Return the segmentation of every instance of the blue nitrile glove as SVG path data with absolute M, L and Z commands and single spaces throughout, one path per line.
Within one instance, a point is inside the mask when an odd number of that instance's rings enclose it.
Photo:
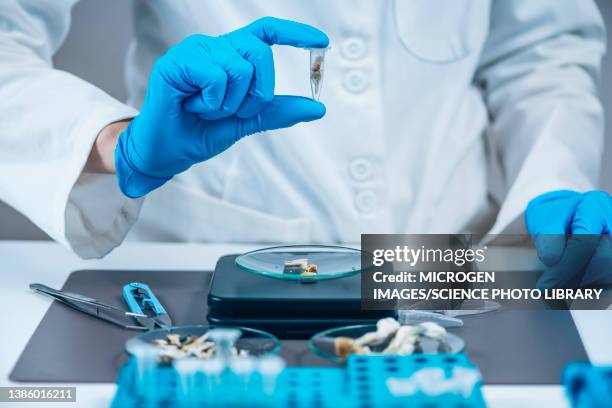
M 274 96 L 274 66 L 271 45 L 278 44 L 299 47 L 326 47 L 330 41 L 324 33 L 310 26 L 295 22 L 267 17 L 258 20 L 241 29 L 219 37 L 192 35 L 173 47 L 156 62 L 151 73 L 141 112 L 120 136 L 115 151 L 115 165 L 120 189 L 128 197 L 135 198 L 143 196 L 193 165 L 211 158 L 225 150 L 244 136 L 263 131 L 287 127 L 303 122 L 318 119 L 325 115 L 325 105 L 310 99 L 296 96 Z
M 603 191 L 592 191 L 585 193 L 563 190 L 546 193 L 530 201 L 525 214 L 526 228 L 532 239 L 541 260 L 547 267 L 537 285 L 542 288 L 563 287 L 577 287 L 584 284 L 601 283 L 605 280 L 609 281 L 612 276 L 603 265 L 611 265 L 610 239 L 609 235 L 612 224 L 612 199 L 609 194 Z M 592 263 L 596 258 L 597 262 Z

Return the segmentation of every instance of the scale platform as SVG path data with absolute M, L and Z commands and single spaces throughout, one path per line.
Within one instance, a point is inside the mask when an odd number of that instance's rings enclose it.
M 324 329 L 351 324 L 372 324 L 381 318 L 394 315 L 394 311 L 367 311 L 361 309 L 361 281 L 360 274 L 308 283 L 292 280 L 277 279 L 247 271 L 237 266 L 235 260 L 240 255 L 228 255 L 219 259 L 215 268 L 208 298 L 208 321 L 212 324 L 242 326 L 250 327 L 268 331 L 282 338 L 307 338 Z

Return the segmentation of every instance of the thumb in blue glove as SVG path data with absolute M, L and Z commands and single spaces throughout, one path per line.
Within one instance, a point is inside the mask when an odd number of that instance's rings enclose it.
M 538 287 L 578 287 L 584 280 L 589 263 L 599 248 L 601 234 L 609 234 L 612 223 L 612 200 L 607 192 L 595 191 L 584 193 L 562 190 L 543 194 L 530 202 L 525 213 L 525 220 L 528 233 L 531 235 L 539 257 L 548 268 L 538 282 Z
M 120 190 L 130 198 L 141 197 L 195 164 L 209 159 L 222 152 L 243 137 L 254 133 L 292 126 L 300 122 L 312 121 L 324 117 L 325 107 L 320 103 L 304 97 L 274 95 L 274 68 L 271 45 L 278 44 L 300 47 L 326 47 L 329 41 L 326 35 L 317 29 L 300 23 L 266 17 L 241 29 L 220 37 L 192 35 L 171 49 L 157 61 L 152 71 L 141 112 L 120 136 L 115 151 L 115 164 Z

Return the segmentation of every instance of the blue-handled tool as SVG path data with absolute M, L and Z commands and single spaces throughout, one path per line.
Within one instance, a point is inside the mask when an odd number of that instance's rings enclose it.
M 132 318 L 149 319 L 148 315 L 124 311 L 111 305 L 105 304 L 94 299 L 77 293 L 63 291 L 54 289 L 39 283 L 31 283 L 30 288 L 38 293 L 49 296 L 62 303 L 76 310 L 84 313 L 115 324 L 126 329 L 139 330 L 147 330 L 147 327 L 133 324 Z
M 148 285 L 141 283 L 133 282 L 123 286 L 123 296 L 131 312 L 135 313 L 134 319 L 143 326 L 150 330 L 158 326 L 162 328 L 167 328 L 172 327 L 172 323 L 171 318 L 151 290 Z

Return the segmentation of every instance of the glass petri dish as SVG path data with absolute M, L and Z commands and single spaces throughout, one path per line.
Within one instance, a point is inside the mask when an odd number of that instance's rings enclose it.
M 320 280 L 335 279 L 356 274 L 361 271 L 361 261 L 362 251 L 357 249 L 337 246 L 313 245 L 296 245 L 292 246 L 282 246 L 266 248 L 248 252 L 237 257 L 235 261 L 238 267 L 246 271 L 273 278 L 306 282 L 315 282 Z M 298 273 L 289 273 L 285 271 L 285 261 L 304 259 L 309 263 L 317 265 L 317 274 L 308 276 Z
M 220 326 L 208 325 L 202 325 L 200 326 L 190 326 L 167 328 L 149 331 L 132 338 L 126 342 L 126 351 L 131 355 L 135 355 L 144 348 L 145 349 L 161 351 L 158 347 L 152 344 L 153 340 L 158 339 L 163 339 L 170 334 L 176 334 L 182 337 L 193 336 L 202 336 L 210 330 L 220 328 L 228 328 L 240 330 L 240 336 L 234 346 L 238 352 L 243 350 L 247 352 L 249 356 L 256 357 L 271 354 L 277 354 L 280 350 L 281 344 L 278 338 L 267 332 L 255 329 L 243 327 Z
M 333 353 L 333 340 L 337 337 L 346 337 L 355 339 L 368 332 L 376 331 L 376 325 L 373 324 L 369 325 L 357 325 L 334 328 L 319 332 L 312 337 L 308 342 L 308 346 L 311 351 L 318 356 L 333 362 L 342 363 L 346 361 Z M 463 339 L 449 332 L 446 338 L 441 341 L 425 338 L 420 340 L 414 354 L 454 354 L 462 352 L 466 344 Z M 378 345 L 369 347 L 375 353 L 380 353 L 389 344 L 389 340 Z

